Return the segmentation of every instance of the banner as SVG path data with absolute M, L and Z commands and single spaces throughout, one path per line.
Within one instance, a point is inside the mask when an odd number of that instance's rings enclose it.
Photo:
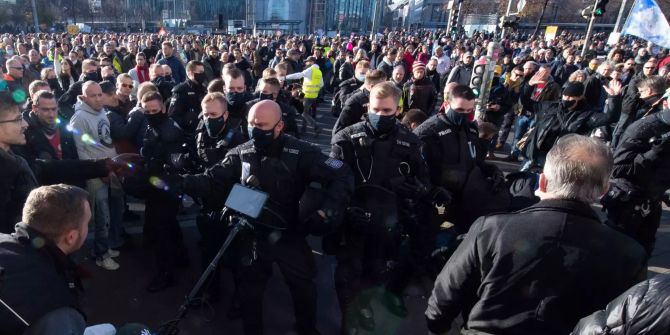
M 663 47 L 670 48 L 670 26 L 665 16 L 658 5 L 654 0 L 636 0 L 632 8 L 622 31 L 622 35 L 633 35 L 641 38 Z

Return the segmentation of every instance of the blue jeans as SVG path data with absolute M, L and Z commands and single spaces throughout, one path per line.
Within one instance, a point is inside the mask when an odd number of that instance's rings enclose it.
M 94 237 L 94 253 L 97 261 L 103 259 L 109 248 L 109 234 L 110 214 L 109 185 L 104 183 L 100 178 L 87 180 L 87 189 L 89 193 L 89 200 L 92 208 L 92 212 Z
M 117 187 L 110 186 L 109 203 L 110 220 L 109 225 L 108 240 L 109 248 L 114 249 L 121 247 L 124 243 L 123 234 L 124 230 L 123 223 L 123 214 L 125 210 L 125 204 L 123 191 L 119 183 Z
M 515 128 L 515 132 L 511 155 L 513 157 L 518 158 L 521 153 L 517 146 L 518 141 L 522 138 L 525 133 L 535 124 L 534 119 L 526 115 L 520 115 L 517 119 Z

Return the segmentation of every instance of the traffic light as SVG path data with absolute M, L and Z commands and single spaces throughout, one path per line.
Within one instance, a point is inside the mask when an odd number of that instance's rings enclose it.
M 597 0 L 597 2 L 594 9 L 593 15 L 597 17 L 599 17 L 603 16 L 606 11 L 606 7 L 609 0 Z
M 473 89 L 475 96 L 479 97 L 482 85 L 486 71 L 486 67 L 487 63 L 485 57 L 481 57 L 475 64 L 473 68 L 469 86 Z
M 458 0 L 457 3 L 453 4 L 452 8 L 451 9 L 451 13 L 449 25 L 451 33 L 457 33 L 458 31 L 459 14 L 460 4 L 461 4 L 463 0 Z

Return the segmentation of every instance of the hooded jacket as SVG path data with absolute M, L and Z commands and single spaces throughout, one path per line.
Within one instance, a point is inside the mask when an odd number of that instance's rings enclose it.
M 93 110 L 90 106 L 78 98 L 78 102 L 75 106 L 75 113 L 70 121 L 69 125 L 79 135 L 74 137 L 78 155 L 80 159 L 102 159 L 114 157 L 116 154 L 112 141 L 109 118 L 108 120 L 104 109 L 97 111 Z

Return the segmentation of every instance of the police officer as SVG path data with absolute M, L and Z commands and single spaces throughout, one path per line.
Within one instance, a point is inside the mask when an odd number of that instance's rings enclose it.
M 247 255 L 238 259 L 248 261 L 239 265 L 236 271 L 245 335 L 263 334 L 262 304 L 265 286 L 272 273 L 272 264 L 277 263 L 292 295 L 296 318 L 296 329 L 299 334 L 318 334 L 316 327 L 316 288 L 313 281 L 316 270 L 311 250 L 304 238 L 307 234 L 325 229 L 336 222 L 341 215 L 354 187 L 350 169 L 342 161 L 324 156 L 317 147 L 296 139 L 283 133 L 284 126 L 279 105 L 272 101 L 260 101 L 249 110 L 248 123 L 251 140 L 229 151 L 224 160 L 203 174 L 182 176 L 182 188 L 185 193 L 204 198 L 218 197 L 223 198 L 234 183 L 249 183 L 270 195 L 265 210 L 259 219 L 263 226 L 257 226 L 248 250 L 244 250 L 242 245 L 237 249 Z M 326 194 L 320 209 L 301 222 L 298 218 L 298 202 L 308 184 L 315 181 L 320 182 Z M 260 227 L 282 227 L 282 230 Z
M 282 112 L 282 119 L 285 125 L 284 132 L 292 134 L 297 138 L 300 138 L 296 121 L 297 113 L 296 109 L 292 106 L 286 103 L 287 97 L 281 97 L 281 86 L 279 80 L 275 78 L 259 79 L 256 96 L 258 97 L 246 103 L 247 111 L 250 110 L 253 105 L 262 100 L 273 100 L 279 105 Z
M 169 116 L 181 127 L 185 134 L 190 135 L 194 134 L 198 123 L 198 117 L 201 111 L 201 107 L 200 102 L 207 93 L 206 86 L 207 76 L 204 72 L 204 66 L 202 62 L 196 61 L 190 61 L 186 66 L 187 80 L 175 86 L 172 91 L 172 95 L 170 105 L 168 112 Z
M 347 210 L 346 224 L 343 228 L 336 253 L 338 264 L 335 275 L 336 289 L 343 317 L 342 334 L 356 334 L 359 327 L 372 332 L 375 327 L 374 316 L 369 305 L 370 295 L 363 293 L 362 281 L 368 281 L 374 285 L 381 285 L 386 260 L 384 247 L 398 230 L 397 219 L 398 212 L 416 211 L 413 205 L 410 209 L 404 200 L 417 201 L 437 197 L 444 202 L 444 192 L 435 192 L 430 189 L 427 170 L 420 153 L 421 142 L 418 137 L 397 122 L 396 114 L 401 93 L 392 82 L 383 82 L 371 89 L 367 119 L 345 128 L 334 136 L 331 156 L 342 160 L 353 168 L 356 187 L 353 204 Z M 368 193 L 370 186 L 378 186 L 378 194 Z M 370 204 L 372 198 L 378 199 L 378 203 Z
M 145 237 L 151 242 L 154 252 L 157 271 L 147 287 L 148 292 L 159 292 L 174 284 L 173 269 L 178 259 L 184 256 L 184 249 L 181 231 L 176 218 L 180 207 L 180 202 L 175 192 L 171 190 L 164 179 L 166 172 L 166 165 L 173 166 L 172 155 L 182 153 L 182 147 L 185 141 L 185 136 L 176 122 L 167 116 L 160 94 L 156 92 L 149 92 L 142 97 L 141 103 L 148 125 L 141 154 L 145 160 L 146 168 L 151 186 L 147 191 L 145 201 L 146 206 L 145 215 Z
M 622 135 L 620 143 L 614 153 L 614 165 L 612 173 L 612 183 L 609 191 L 602 201 L 610 223 L 616 226 L 643 245 L 649 256 L 654 249 L 656 232 L 659 226 L 662 212 L 661 199 L 665 190 L 670 189 L 670 180 L 668 173 L 670 169 L 670 113 L 667 100 L 669 95 L 667 93 L 662 104 L 663 110 L 646 116 L 630 125 Z M 652 77 L 642 81 L 640 91 L 644 91 L 645 82 L 656 80 Z
M 479 137 L 477 125 L 467 119 L 467 114 L 474 112 L 475 96 L 471 88 L 464 85 L 456 85 L 447 96 L 447 112 L 434 115 L 427 120 L 413 131 L 423 141 L 422 154 L 427 163 L 432 184 L 443 187 L 454 195 L 454 201 L 447 211 L 446 219 L 455 225 L 459 233 L 465 233 L 472 222 L 478 217 L 492 210 L 500 210 L 507 207 L 506 199 L 499 199 L 504 181 L 503 174 L 493 165 L 483 163 L 485 147 Z
M 372 70 L 366 73 L 364 84 L 355 93 L 350 96 L 344 104 L 341 112 L 333 128 L 333 136 L 338 132 L 349 126 L 359 122 L 363 116 L 367 113 L 367 106 L 369 99 L 370 90 L 377 84 L 386 80 L 384 73 L 380 70 Z
M 222 161 L 229 150 L 247 141 L 246 137 L 241 132 L 237 124 L 232 125 L 228 122 L 229 118 L 225 96 L 220 92 L 206 94 L 201 104 L 202 117 L 196 131 L 196 146 L 199 164 L 198 169 L 209 168 Z M 196 223 L 201 236 L 201 258 L 203 267 L 207 267 L 225 240 L 226 234 L 225 224 L 220 219 L 220 212 L 224 205 L 224 198 L 201 198 L 202 207 L 196 219 Z M 217 270 L 208 285 L 207 302 L 214 303 L 219 301 L 219 274 Z
M 224 73 L 223 78 L 225 84 L 224 91 L 228 104 L 228 110 L 230 117 L 241 122 L 243 128 L 246 128 L 246 103 L 254 98 L 252 96 L 247 90 L 244 79 L 244 76 L 241 70 L 234 68 Z

